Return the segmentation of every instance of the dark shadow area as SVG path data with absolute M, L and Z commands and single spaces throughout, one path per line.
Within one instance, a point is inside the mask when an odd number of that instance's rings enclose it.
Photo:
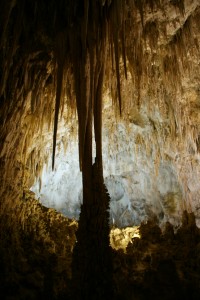
M 156 220 L 150 220 L 145 224 L 141 224 L 140 229 L 141 239 L 135 238 L 129 243 L 126 254 L 121 250 L 116 251 L 110 248 L 108 237 L 105 233 L 109 231 L 106 221 L 101 230 L 97 231 L 95 227 L 99 220 L 100 212 L 93 206 L 94 218 L 86 222 L 85 214 L 87 213 L 83 207 L 78 231 L 75 221 L 68 220 L 53 210 L 44 208 L 36 200 L 30 199 L 23 205 L 35 206 L 35 214 L 32 210 L 32 216 L 26 219 L 23 225 L 15 220 L 15 225 L 11 224 L 8 216 L 1 220 L 0 267 L 0 298 L 4 300 L 25 299 L 51 299 L 55 300 L 66 299 L 100 299 L 101 295 L 103 299 L 136 299 L 140 300 L 149 299 L 162 299 L 166 300 L 177 299 L 199 299 L 200 287 L 200 230 L 196 227 L 194 215 L 184 212 L 182 225 L 175 234 L 173 228 L 168 222 L 163 233 L 158 226 Z M 80 242 L 76 244 L 76 234 Z M 81 272 L 85 267 L 85 273 Z

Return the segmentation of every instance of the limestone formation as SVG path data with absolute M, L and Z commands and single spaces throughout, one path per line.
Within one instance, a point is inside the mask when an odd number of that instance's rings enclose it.
M 199 60 L 200 38 L 200 0 L 85 0 L 51 1 L 39 0 L 2 0 L 0 14 L 0 135 L 0 252 L 1 258 L 0 297 L 4 299 L 62 299 L 66 298 L 87 299 L 145 299 L 149 298 L 160 299 L 197 299 L 199 294 L 199 249 L 200 203 L 199 165 L 200 137 L 199 117 L 200 99 L 200 65 Z M 123 227 L 136 225 L 140 226 L 141 239 L 135 238 L 128 246 L 125 254 L 123 250 L 113 251 L 109 244 L 110 225 Z M 50 192 L 53 206 L 72 217 L 80 218 L 78 229 L 77 223 L 40 203 L 48 202 Z M 73 143 L 78 148 L 78 155 L 65 159 L 65 153 L 75 153 L 69 149 Z M 30 190 L 35 181 L 38 186 L 38 194 L 41 199 L 36 200 Z M 44 185 L 49 192 L 42 194 Z M 69 172 L 63 173 L 64 164 Z M 51 166 L 52 178 L 47 166 Z M 74 160 L 74 164 L 67 166 Z

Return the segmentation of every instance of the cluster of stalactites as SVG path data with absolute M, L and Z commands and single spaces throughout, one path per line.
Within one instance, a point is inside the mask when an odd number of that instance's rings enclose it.
M 0 14 L 0 23 L 2 30 L 0 41 L 1 60 L 0 64 L 1 72 L 0 85 L 1 117 L 4 121 L 0 137 L 4 143 L 6 136 L 6 132 L 11 128 L 8 124 L 15 118 L 16 127 L 21 124 L 22 114 L 30 110 L 33 127 L 32 132 L 37 126 L 33 123 L 41 124 L 47 120 L 51 126 L 53 112 L 54 114 L 53 165 L 55 156 L 56 136 L 60 111 L 64 106 L 65 100 L 78 113 L 79 129 L 80 167 L 82 162 L 88 118 L 91 111 L 94 121 L 96 143 L 101 146 L 101 125 L 102 87 L 104 76 L 112 82 L 114 72 L 118 99 L 114 101 L 122 112 L 126 102 L 121 96 L 120 79 L 122 75 L 121 61 L 123 62 L 125 77 L 127 77 L 127 68 L 129 67 L 133 80 L 136 84 L 136 94 L 142 87 L 146 78 L 160 78 L 160 72 L 168 86 L 173 84 L 177 86 L 180 75 L 180 65 L 187 69 L 186 58 L 189 48 L 187 39 L 192 40 L 193 20 L 197 25 L 198 17 L 198 8 L 195 15 L 187 18 L 180 29 L 168 43 L 165 50 L 159 46 L 160 36 L 165 31 L 158 25 L 159 21 L 155 19 L 149 21 L 149 16 L 152 11 L 164 11 L 168 4 L 178 8 L 177 13 L 181 13 L 182 19 L 185 12 L 184 0 L 168 1 L 163 6 L 160 0 L 127 1 L 119 0 L 102 0 L 94 1 L 90 0 L 80 1 L 49 1 L 48 5 L 45 1 L 10 1 L 3 2 Z M 150 54 L 144 51 L 150 47 Z M 16 135 L 15 146 L 19 139 Z M 30 99 L 30 109 L 28 103 L 26 99 Z M 157 69 L 157 62 L 162 63 Z M 31 124 L 27 130 L 31 131 Z M 108 72 L 109 68 L 113 72 Z
M 69 46 L 70 52 L 70 62 L 72 69 L 79 124 L 79 148 L 80 168 L 82 168 L 82 160 L 84 155 L 85 139 L 88 124 L 90 122 L 90 111 L 94 119 L 94 125 L 95 139 L 97 146 L 97 152 L 101 153 L 101 130 L 102 90 L 104 75 L 104 70 L 106 63 L 110 62 L 116 77 L 116 84 L 117 96 L 114 102 L 118 104 L 120 116 L 122 112 L 122 103 L 120 81 L 120 59 L 123 61 L 125 77 L 127 78 L 127 66 L 126 62 L 127 58 L 126 50 L 128 38 L 133 39 L 127 33 L 129 29 L 127 25 L 127 16 L 131 15 L 132 26 L 136 25 L 138 21 L 135 11 L 139 12 L 140 17 L 145 39 L 148 34 L 145 30 L 148 31 L 148 26 L 144 27 L 144 23 L 145 10 L 150 10 L 151 12 L 155 9 L 160 9 L 164 11 L 159 0 L 137 1 L 123 1 L 119 0 L 101 1 L 95 1 L 86 0 L 81 5 L 77 3 L 74 7 L 80 14 L 76 14 L 75 20 L 71 25 L 70 31 L 68 31 L 68 45 L 63 43 L 63 35 L 59 36 L 55 54 L 57 61 L 57 87 L 55 111 L 54 126 L 53 161 L 52 165 L 54 168 L 54 162 L 56 143 L 56 136 L 61 94 L 66 52 L 65 47 Z M 137 81 L 140 82 L 140 74 L 142 74 L 144 65 L 134 64 L 134 71 L 137 77 Z M 174 1 L 173 5 L 178 7 L 182 14 L 184 14 L 184 1 Z M 156 30 L 151 30 L 150 44 L 156 42 L 154 35 Z M 133 53 L 130 53 L 129 60 L 131 62 Z M 137 49 L 139 53 L 143 54 L 142 49 Z M 136 88 L 140 90 L 140 83 Z M 135 28 L 139 31 L 138 24 Z M 141 38 L 138 34 L 137 39 Z
M 105 64 L 107 60 L 107 55 L 110 49 L 114 60 L 116 69 L 119 106 L 121 112 L 120 76 L 119 67 L 119 33 L 122 33 L 123 41 L 124 65 L 126 71 L 124 21 L 125 1 L 118 0 L 114 1 L 92 1 L 86 0 L 79 8 L 82 12 L 72 25 L 68 33 L 68 40 L 69 44 L 63 42 L 63 35 L 58 36 L 55 55 L 57 60 L 57 87 L 55 107 L 54 130 L 53 159 L 52 165 L 54 168 L 54 162 L 56 143 L 56 137 L 59 111 L 63 82 L 63 77 L 66 60 L 65 55 L 67 51 L 66 47 L 69 46 L 70 52 L 68 57 L 72 72 L 74 84 L 74 91 L 79 124 L 79 151 L 80 167 L 82 170 L 82 162 L 84 155 L 84 151 L 86 140 L 86 132 L 94 119 L 94 127 L 96 146 L 97 151 L 96 155 L 101 155 L 101 131 L 102 93 Z

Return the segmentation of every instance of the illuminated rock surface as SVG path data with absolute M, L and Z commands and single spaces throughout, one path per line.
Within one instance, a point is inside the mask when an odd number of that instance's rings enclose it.
M 160 223 L 170 221 L 175 225 L 179 224 L 182 211 L 184 205 L 183 201 L 184 195 L 183 184 L 178 179 L 178 171 L 171 161 L 164 160 L 155 168 L 153 154 L 148 156 L 144 148 L 136 141 L 138 134 L 144 139 L 151 135 L 153 130 L 149 124 L 142 128 L 130 122 L 127 129 L 123 123 L 118 123 L 111 132 L 110 127 L 104 129 L 103 134 L 103 148 L 104 170 L 105 183 L 108 189 L 111 199 L 110 208 L 111 222 L 119 226 L 139 225 L 142 222 L 155 215 L 159 216 Z M 39 180 L 32 189 L 36 194 L 42 204 L 48 207 L 52 207 L 70 217 L 78 218 L 82 201 L 82 188 L 81 175 L 78 164 L 78 150 L 76 142 L 71 142 L 65 154 L 62 146 L 56 158 L 56 167 L 55 171 L 51 171 L 51 156 L 49 156 L 48 168 L 44 168 L 41 178 L 41 190 Z

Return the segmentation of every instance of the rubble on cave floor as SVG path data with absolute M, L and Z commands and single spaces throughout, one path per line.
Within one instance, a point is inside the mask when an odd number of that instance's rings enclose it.
M 179 299 L 199 299 L 200 287 L 200 231 L 196 225 L 194 215 L 184 212 L 181 226 L 175 233 L 172 224 L 166 223 L 165 230 L 161 230 L 157 223 L 156 219 L 150 220 L 145 224 L 141 224 L 139 228 L 111 229 L 116 231 L 116 239 L 111 241 L 111 245 L 119 250 L 113 249 L 112 253 L 113 261 L 113 282 L 115 294 L 115 299 L 160 299 L 164 300 Z M 9 300 L 36 299 L 69 299 L 70 289 L 72 250 L 76 239 L 75 233 L 78 225 L 76 221 L 70 220 L 59 214 L 53 209 L 47 209 L 30 197 L 18 206 L 19 211 L 15 210 L 15 215 L 22 214 L 15 221 L 15 226 L 9 225 L 10 217 L 1 219 L 0 268 L 0 293 L 1 299 Z
M 39 299 L 61 299 L 63 294 L 69 293 L 69 283 L 71 275 L 71 263 L 73 247 L 76 240 L 75 233 L 78 225 L 76 221 L 68 219 L 54 209 L 50 209 L 43 206 L 35 199 L 32 194 L 26 192 L 22 199 L 17 201 L 17 205 L 13 211 L 12 209 L 6 214 L 0 216 L 0 232 L 1 236 L 0 249 L 0 299 L 6 300 Z
M 194 215 L 185 211 L 183 214 L 182 225 L 175 234 L 173 227 L 170 223 L 165 223 L 165 229 L 163 233 L 155 220 L 149 220 L 146 224 L 142 224 L 139 229 L 140 238 L 134 238 L 132 242 L 128 244 L 125 255 L 122 250 L 114 252 L 113 258 L 114 260 L 114 279 L 115 285 L 118 289 L 116 293 L 119 295 L 119 299 L 164 299 L 168 300 L 175 299 L 199 299 L 200 285 L 200 231 L 196 225 Z

